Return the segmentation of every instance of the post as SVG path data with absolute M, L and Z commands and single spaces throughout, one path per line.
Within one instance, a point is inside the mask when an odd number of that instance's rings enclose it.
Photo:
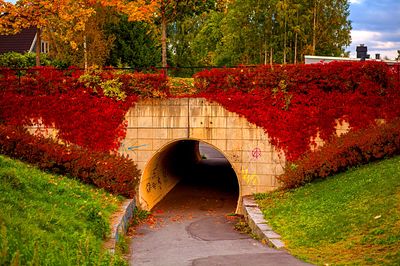
M 41 29 L 38 27 L 37 26 L 36 33 L 36 67 L 39 67 L 40 65 L 40 61 L 41 45 Z

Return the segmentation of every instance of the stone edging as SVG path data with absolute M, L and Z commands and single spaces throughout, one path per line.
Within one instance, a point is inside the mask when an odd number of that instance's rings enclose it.
M 113 253 L 115 251 L 116 245 L 120 237 L 121 237 L 126 234 L 127 231 L 129 227 L 129 223 L 133 216 L 134 208 L 135 210 L 136 204 L 135 199 L 128 199 L 123 202 L 121 209 L 119 211 L 117 216 L 112 219 L 111 223 L 111 235 L 110 239 L 106 242 L 105 246 Z
M 258 205 L 254 200 L 253 196 L 244 196 L 243 199 L 243 211 L 245 218 L 249 225 L 253 233 L 262 239 L 264 239 L 271 245 L 275 248 L 280 249 L 284 248 L 285 244 L 280 240 L 281 236 L 272 230 L 272 229 L 267 223 Z

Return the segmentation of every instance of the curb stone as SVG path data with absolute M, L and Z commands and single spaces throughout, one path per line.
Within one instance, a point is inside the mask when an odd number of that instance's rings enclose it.
M 118 241 L 121 237 L 125 235 L 129 227 L 129 223 L 133 216 L 133 213 L 136 206 L 136 203 L 134 199 L 128 199 L 123 202 L 123 203 L 119 211 L 117 216 L 112 219 L 111 224 L 111 235 L 110 239 L 106 242 L 105 246 L 109 249 L 111 253 L 115 252 L 116 245 Z
M 253 196 L 244 196 L 243 199 L 243 211 L 245 218 L 251 229 L 253 233 L 257 235 L 260 239 L 265 240 L 275 248 L 277 249 L 281 249 L 285 247 L 285 244 L 281 240 L 281 236 L 272 230 L 273 229 L 269 226 Z

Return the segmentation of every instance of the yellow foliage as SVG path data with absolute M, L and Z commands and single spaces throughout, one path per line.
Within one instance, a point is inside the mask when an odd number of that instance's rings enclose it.
M 70 24 L 70 31 L 80 31 L 85 30 L 85 25 L 89 18 L 95 13 L 94 6 L 98 5 L 110 7 L 114 7 L 119 12 L 127 14 L 131 21 L 147 20 L 152 17 L 160 3 L 160 0 L 137 0 L 128 2 L 123 0 L 20 0 L 14 5 L 4 0 L 0 0 L 0 13 L 5 15 L 0 17 L 0 32 L 4 33 L 17 32 L 21 30 L 21 28 L 34 27 L 42 28 L 51 26 L 52 23 L 57 23 Z

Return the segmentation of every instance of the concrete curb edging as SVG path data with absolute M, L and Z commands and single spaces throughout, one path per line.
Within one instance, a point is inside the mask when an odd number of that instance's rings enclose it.
M 136 204 L 135 199 L 128 199 L 123 202 L 123 203 L 119 212 L 119 215 L 113 219 L 111 226 L 111 236 L 109 240 L 107 241 L 106 245 L 112 253 L 114 253 L 118 240 L 124 235 L 125 235 L 129 227 L 129 223 L 133 216 L 134 208 L 135 210 Z
M 244 196 L 243 199 L 243 203 L 242 205 L 244 216 L 252 231 L 255 234 L 260 238 L 264 240 L 264 239 L 276 249 L 281 249 L 285 247 L 285 244 L 280 240 L 281 236 L 272 230 L 272 229 L 268 224 L 263 215 L 258 205 L 255 201 L 253 196 Z

